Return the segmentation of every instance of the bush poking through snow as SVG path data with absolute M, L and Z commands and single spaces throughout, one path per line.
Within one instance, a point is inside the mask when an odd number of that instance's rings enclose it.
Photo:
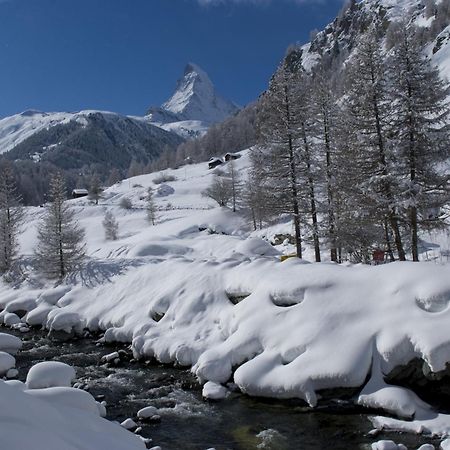
M 129 210 L 131 210 L 133 207 L 132 201 L 128 198 L 127 197 L 123 197 L 120 202 L 119 205 L 122 209 Z
M 173 175 L 169 174 L 165 172 L 163 172 L 155 178 L 153 179 L 153 183 L 158 185 L 166 182 L 176 181 L 176 177 Z

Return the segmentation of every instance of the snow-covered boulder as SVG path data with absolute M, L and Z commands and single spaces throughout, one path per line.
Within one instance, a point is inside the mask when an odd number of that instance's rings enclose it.
M 9 370 L 15 367 L 16 362 L 14 357 L 8 353 L 1 351 L 0 352 L 0 376 L 4 376 Z
M 254 237 L 246 239 L 239 243 L 236 247 L 236 251 L 250 257 L 261 256 L 279 256 L 280 252 L 274 248 L 271 244 L 264 240 L 259 238 Z
M 373 449 L 371 450 L 407 450 L 407 448 L 402 444 L 396 444 L 394 441 L 390 440 L 381 440 L 377 442 L 372 444 L 371 448 Z
M 139 419 L 144 420 L 149 419 L 153 417 L 158 414 L 158 410 L 157 408 L 152 406 L 148 406 L 148 407 L 143 408 L 138 411 L 137 416 Z
M 205 399 L 214 400 L 221 400 L 225 398 L 229 395 L 229 390 L 223 386 L 217 383 L 211 382 L 207 382 L 203 387 L 202 394 Z
M 0 351 L 6 352 L 14 355 L 15 354 L 22 348 L 22 340 L 14 336 L 4 333 L 0 333 Z
M 3 318 L 3 321 L 4 325 L 9 326 L 10 326 L 21 323 L 21 319 L 14 313 L 6 313 Z
M 27 389 L 38 389 L 54 387 L 69 387 L 76 375 L 74 368 L 64 363 L 53 361 L 46 362 L 42 362 L 35 365 L 29 370 L 26 380 Z

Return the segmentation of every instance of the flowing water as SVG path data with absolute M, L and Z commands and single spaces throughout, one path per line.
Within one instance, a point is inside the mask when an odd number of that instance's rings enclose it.
M 32 365 L 45 360 L 61 361 L 76 367 L 77 379 L 96 398 L 107 402 L 108 419 L 122 421 L 129 417 L 134 418 L 138 410 L 149 405 L 158 407 L 162 422 L 142 425 L 141 435 L 153 439 L 152 445 L 159 445 L 165 450 L 203 450 L 211 448 L 218 450 L 231 449 L 235 450 L 260 449 L 289 450 L 345 450 L 370 448 L 370 443 L 380 439 L 389 439 L 403 443 L 410 449 L 415 449 L 424 443 L 434 443 L 438 449 L 438 443 L 425 438 L 406 434 L 381 434 L 375 437 L 368 435 L 371 425 L 366 414 L 352 408 L 348 404 L 336 402 L 335 406 L 311 410 L 298 402 L 267 401 L 248 397 L 237 393 L 225 400 L 217 403 L 206 402 L 202 399 L 201 388 L 189 371 L 147 362 L 125 362 L 116 368 L 100 363 L 103 356 L 125 346 L 113 348 L 100 345 L 93 339 L 87 338 L 65 341 L 55 341 L 42 332 L 34 331 L 24 335 L 9 331 L 25 340 L 23 349 L 16 357 L 21 381 L 25 378 L 28 370 Z

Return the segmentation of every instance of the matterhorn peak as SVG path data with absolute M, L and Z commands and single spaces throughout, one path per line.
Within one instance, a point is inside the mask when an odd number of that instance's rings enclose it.
M 200 121 L 206 124 L 219 123 L 240 109 L 232 102 L 221 97 L 217 92 L 211 80 L 205 71 L 197 65 L 193 63 L 188 63 L 185 68 L 183 77 L 179 79 L 174 94 L 159 108 L 151 108 L 149 112 L 152 121 L 166 124 L 181 121 Z

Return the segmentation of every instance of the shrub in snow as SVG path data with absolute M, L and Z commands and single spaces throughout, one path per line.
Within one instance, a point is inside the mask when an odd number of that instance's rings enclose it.
M 168 173 L 163 172 L 155 178 L 153 179 L 153 183 L 156 184 L 161 184 L 166 182 L 175 181 L 176 179 L 177 178 L 173 175 L 168 174 Z
M 49 361 L 47 362 L 42 362 L 35 365 L 29 370 L 26 380 L 27 389 L 37 389 L 53 387 L 69 387 L 76 375 L 74 368 L 64 363 L 53 361 Z
M 131 210 L 133 207 L 132 201 L 128 198 L 127 197 L 123 197 L 118 205 L 122 208 L 126 210 Z

